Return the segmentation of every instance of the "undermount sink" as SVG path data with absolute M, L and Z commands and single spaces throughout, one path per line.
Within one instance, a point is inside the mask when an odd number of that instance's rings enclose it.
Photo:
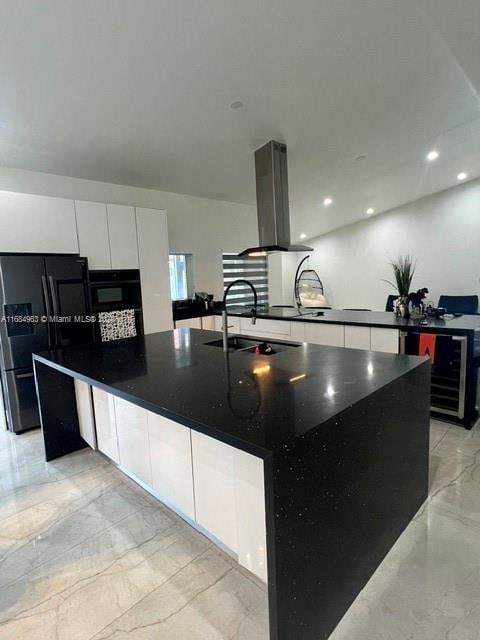
M 289 344 L 269 341 L 253 338 L 246 338 L 235 336 L 228 337 L 228 343 L 229 351 L 241 351 L 254 353 L 262 355 L 272 355 L 301 345 L 296 344 Z M 221 339 L 205 343 L 205 346 L 209 346 L 223 348 L 223 340 Z

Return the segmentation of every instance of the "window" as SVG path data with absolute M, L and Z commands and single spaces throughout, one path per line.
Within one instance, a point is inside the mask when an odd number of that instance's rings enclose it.
M 268 265 L 266 256 L 253 257 L 249 256 L 240 257 L 236 254 L 232 253 L 223 253 L 223 267 L 224 285 L 225 289 L 232 282 L 237 279 L 245 279 L 251 282 L 257 290 L 258 300 L 258 305 L 268 306 Z M 230 290 L 227 302 L 227 306 L 233 306 L 237 305 L 246 306 L 252 306 L 254 301 L 253 293 L 248 285 L 237 285 Z
M 188 298 L 187 264 L 187 256 L 184 254 L 171 254 L 169 257 L 169 267 L 171 294 L 172 300 L 180 300 Z

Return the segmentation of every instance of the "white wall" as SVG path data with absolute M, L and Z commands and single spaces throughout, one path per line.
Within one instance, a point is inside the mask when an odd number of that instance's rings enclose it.
M 411 288 L 429 287 L 429 297 L 436 304 L 441 293 L 456 295 L 480 293 L 480 180 L 476 180 L 429 197 L 421 199 L 410 204 L 305 242 L 314 248 L 309 262 L 323 281 L 328 301 L 335 308 L 362 307 L 383 310 L 387 294 L 394 291 L 381 279 L 393 279 L 389 261 L 403 254 L 410 254 L 417 259 L 417 268 Z M 290 254 L 283 257 L 282 300 L 273 297 L 271 303 L 291 303 L 291 293 L 296 266 L 305 254 Z M 273 286 L 274 292 L 280 289 L 277 281 Z
M 160 191 L 79 179 L 56 175 L 0 167 L 0 190 L 4 190 L 27 193 L 118 204 L 126 204 L 167 210 L 170 248 L 171 252 L 183 252 L 193 254 L 194 283 L 196 290 L 208 291 L 219 297 L 223 294 L 222 251 L 236 251 L 258 243 L 256 207 Z

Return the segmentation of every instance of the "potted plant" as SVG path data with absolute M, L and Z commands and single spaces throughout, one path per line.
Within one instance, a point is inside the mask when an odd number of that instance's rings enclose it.
M 400 313 L 403 317 L 408 317 L 409 313 L 409 294 L 415 270 L 415 263 L 412 257 L 408 255 L 404 256 L 400 256 L 396 261 L 392 261 L 391 264 L 393 270 L 395 283 L 387 280 L 386 281 L 397 290 L 399 297 L 398 306 Z

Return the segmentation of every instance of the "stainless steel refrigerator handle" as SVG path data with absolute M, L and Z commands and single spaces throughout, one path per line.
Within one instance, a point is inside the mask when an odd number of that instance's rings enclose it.
M 48 344 L 49 350 L 52 346 L 50 317 L 52 316 L 51 312 L 48 289 L 46 277 L 42 274 L 42 285 L 44 300 L 45 308 L 47 316 L 47 328 Z
M 50 290 L 52 300 L 53 308 L 53 312 L 55 316 L 59 316 L 58 302 L 57 299 L 55 291 L 55 284 L 52 276 L 51 275 L 47 278 L 49 278 Z
M 48 278 L 50 286 L 50 292 L 52 301 L 54 318 L 53 323 L 55 342 L 54 347 L 60 346 L 57 343 L 58 339 L 57 330 L 57 319 L 59 315 L 58 301 L 55 290 L 55 284 L 52 276 L 50 275 Z
M 458 417 L 462 419 L 464 418 L 465 410 L 466 379 L 467 367 L 467 336 L 452 336 L 452 340 L 459 342 L 461 346 L 460 367 L 459 392 L 459 398 Z

